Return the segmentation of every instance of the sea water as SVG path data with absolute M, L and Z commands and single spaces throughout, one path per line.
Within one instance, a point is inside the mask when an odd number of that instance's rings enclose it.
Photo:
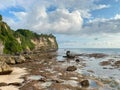
M 110 65 L 102 66 L 101 67 L 100 62 L 105 61 L 109 61 L 107 60 L 112 59 L 116 61 L 120 60 L 120 49 L 118 48 L 62 48 L 58 50 L 58 55 L 57 60 L 59 61 L 66 60 L 62 57 L 66 55 L 66 51 L 68 51 L 68 50 L 72 52 L 70 53 L 77 54 L 85 54 L 100 53 L 106 54 L 109 56 L 102 58 L 93 58 L 81 56 L 79 57 L 81 58 L 85 61 L 83 62 L 86 63 L 86 66 L 81 69 L 82 68 L 78 68 L 78 70 L 77 71 L 84 74 L 84 75 L 93 76 L 96 78 L 100 79 L 104 81 L 105 80 L 109 80 L 109 83 L 108 83 L 113 89 L 114 90 L 120 90 L 120 67 L 118 68 L 114 68 Z M 88 70 L 91 70 L 95 73 L 89 72 L 88 72 Z M 72 62 L 70 65 L 73 64 Z

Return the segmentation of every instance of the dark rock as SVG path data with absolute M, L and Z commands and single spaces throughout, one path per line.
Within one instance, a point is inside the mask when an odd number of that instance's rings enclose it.
M 52 56 L 48 56 L 48 59 L 52 59 L 53 57 Z
M 71 54 L 70 51 L 67 51 L 66 54 L 67 55 L 62 57 L 66 58 L 75 58 L 75 55 Z
M 84 80 L 80 82 L 81 86 L 84 87 L 89 87 L 89 81 L 88 80 Z
M 62 56 L 65 58 L 67 58 L 67 56 Z
M 53 79 L 50 81 L 57 83 L 62 83 L 63 81 L 59 79 Z
M 44 82 L 48 81 L 47 80 L 46 78 L 41 78 L 37 81 Z
M 7 84 L 9 85 L 18 86 L 21 86 L 23 84 L 16 82 L 12 83 Z
M 79 62 L 80 62 L 80 59 L 77 59 L 74 61 Z
M 94 73 L 94 71 L 92 70 L 86 70 L 89 72 Z
M 104 58 L 104 57 L 108 56 L 108 55 L 101 53 L 94 53 L 92 54 L 87 54 L 88 57 L 100 58 Z
M 72 85 L 67 85 L 59 83 L 52 83 L 50 87 L 49 86 L 49 90 L 78 90 L 76 88 L 71 86 Z M 80 89 L 79 88 L 79 90 L 80 90 Z
M 101 64 L 99 65 L 103 66 L 110 65 L 112 63 L 109 61 L 103 61 L 99 63 Z
M 114 65 L 119 66 L 120 66 L 120 59 L 118 62 L 117 60 L 114 64 Z
M 3 86 L 7 86 L 9 84 L 2 82 L 0 83 L 0 87 Z
M 71 56 L 70 55 L 70 51 L 67 51 L 66 54 L 67 57 Z
M 19 56 L 21 54 L 18 52 L 16 52 L 15 55 Z
M 109 69 L 107 67 L 103 67 L 103 69 Z
M 24 51 L 23 54 L 28 54 L 28 52 L 26 51 Z
M 78 69 L 74 66 L 70 66 L 68 67 L 67 67 L 66 71 L 74 71 Z

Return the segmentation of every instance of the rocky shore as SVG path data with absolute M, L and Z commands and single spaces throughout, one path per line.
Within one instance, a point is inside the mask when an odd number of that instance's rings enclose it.
M 108 79 L 105 79 L 99 78 L 92 76 L 84 74 L 83 74 L 81 70 L 85 68 L 87 64 L 84 62 L 87 61 L 83 58 L 82 57 L 96 58 L 100 58 L 107 57 L 107 55 L 100 54 L 96 54 L 84 55 L 77 57 L 70 59 L 72 58 L 66 58 L 62 61 L 60 61 L 56 58 L 58 57 L 56 52 L 51 52 L 47 53 L 34 53 L 24 54 L 16 56 L 0 56 L 1 58 L 1 62 L 5 61 L 3 62 L 8 66 L 4 66 L 5 68 L 8 67 L 10 68 L 4 70 L 8 70 L 9 73 L 2 73 L 5 71 L 0 71 L 1 74 L 4 74 L 2 75 L 0 75 L 0 89 L 3 90 L 8 90 L 8 88 L 11 90 L 111 90 L 113 89 L 105 84 L 105 83 L 109 83 L 112 82 Z M 110 63 L 112 63 L 112 60 L 107 61 L 109 62 L 105 61 L 99 63 L 101 66 L 110 65 Z M 111 66 L 115 67 L 116 66 L 120 67 L 119 61 L 115 61 Z M 92 70 L 87 70 L 87 72 L 92 73 L 96 73 Z M 7 74 L 7 75 L 3 75 L 5 74 Z

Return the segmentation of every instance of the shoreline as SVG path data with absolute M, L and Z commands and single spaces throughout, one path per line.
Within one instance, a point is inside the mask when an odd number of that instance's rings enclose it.
M 24 79 L 20 78 L 23 76 L 27 74 L 28 74 L 25 68 L 13 67 L 12 68 L 13 72 L 11 74 L 7 75 L 0 75 L 0 81 L 1 87 L 0 85 L 0 90 L 8 90 L 8 88 L 11 90 L 19 90 L 17 86 L 17 85 L 20 86 L 17 84 L 22 84 L 24 81 Z M 3 87 L 2 85 L 3 83 Z
M 91 74 L 92 75 L 91 73 L 95 73 L 94 71 L 89 69 L 88 72 L 85 68 L 87 67 L 86 59 L 83 55 L 83 58 L 80 55 L 80 60 L 80 62 L 77 62 L 73 59 L 64 59 L 63 61 L 59 61 L 57 57 L 59 57 L 58 56 L 57 52 L 51 52 L 47 53 L 40 53 L 24 55 L 24 57 L 27 57 L 27 58 L 25 62 L 20 64 L 10 65 L 12 67 L 17 67 L 25 69 L 27 72 L 28 73 L 20 76 L 24 81 L 20 84 L 22 85 L 17 86 L 17 89 L 23 90 L 27 90 L 31 89 L 36 90 L 50 90 L 48 89 L 54 90 L 52 89 L 59 90 L 69 89 L 67 90 L 85 89 L 104 90 L 108 89 L 111 90 L 113 89 L 109 87 L 108 87 L 103 83 L 106 82 L 110 82 L 110 80 L 108 79 L 103 79 L 103 81 L 102 82 L 102 78 L 94 77 L 96 76 L 91 76 L 84 74 L 82 70 L 84 70 Z M 87 87 L 82 87 L 80 83 L 85 80 L 88 80 L 89 82 L 89 86 Z M 74 66 L 78 69 L 74 71 L 67 71 L 67 68 L 70 66 Z M 16 86 L 15 85 L 12 85 L 8 86 L 4 86 L 7 88 L 11 86 L 11 88 L 16 88 Z M 1 90 L 5 90 L 7 89 L 3 89 Z M 88 59 L 91 58 L 90 56 Z M 90 61 L 92 61 L 91 59 Z M 29 59 L 28 57 L 29 56 Z

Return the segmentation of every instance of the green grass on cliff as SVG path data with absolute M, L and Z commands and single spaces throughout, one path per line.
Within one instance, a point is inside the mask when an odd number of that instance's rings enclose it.
M 26 51 L 29 49 L 29 50 L 33 50 L 35 47 L 35 45 L 30 41 L 33 39 L 39 39 L 43 37 L 46 38 L 47 42 L 50 48 L 51 47 L 51 43 L 48 39 L 49 37 L 54 38 L 55 38 L 52 34 L 48 35 L 46 34 L 42 34 L 40 35 L 29 30 L 23 29 L 19 29 L 15 31 L 10 29 L 10 28 L 5 22 L 1 21 L 0 22 L 0 42 L 1 40 L 4 46 L 4 53 L 9 54 L 13 54 L 17 52 L 21 52 Z M 17 38 L 21 39 L 20 40 L 20 42 L 18 42 Z M 56 44 L 57 46 L 57 41 Z
M 4 53 L 9 54 L 11 54 L 15 52 L 21 52 L 22 50 L 21 46 L 16 39 L 13 34 L 13 31 L 9 29 L 11 28 L 6 24 L 6 23 L 1 21 L 0 24 L 0 39 L 3 43 L 4 47 Z
M 23 29 L 18 29 L 18 30 L 14 32 L 14 36 L 17 38 L 20 38 L 21 42 L 21 46 L 23 50 L 27 50 L 28 47 L 30 50 L 32 50 L 36 47 L 35 46 L 31 41 L 31 39 L 37 39 L 41 36 L 29 30 Z
M 2 41 L 3 46 L 4 44 L 4 53 L 9 54 L 13 54 L 17 52 L 21 52 L 26 51 L 29 49 L 29 50 L 33 50 L 35 47 L 35 46 L 32 42 L 31 40 L 33 39 L 37 40 L 35 39 L 39 40 L 41 38 L 46 38 L 47 41 L 45 42 L 47 42 L 49 47 L 51 47 L 52 44 L 51 43 L 48 38 L 52 38 L 56 39 L 55 38 L 52 34 L 48 35 L 46 34 L 42 34 L 40 35 L 29 30 L 25 29 L 21 29 L 15 30 L 17 31 L 11 30 L 11 28 L 7 25 L 8 24 L 2 21 L 2 17 L 0 14 L 0 42 Z M 20 39 L 20 41 L 16 40 L 19 39 Z M 57 46 L 57 41 L 56 44 Z

